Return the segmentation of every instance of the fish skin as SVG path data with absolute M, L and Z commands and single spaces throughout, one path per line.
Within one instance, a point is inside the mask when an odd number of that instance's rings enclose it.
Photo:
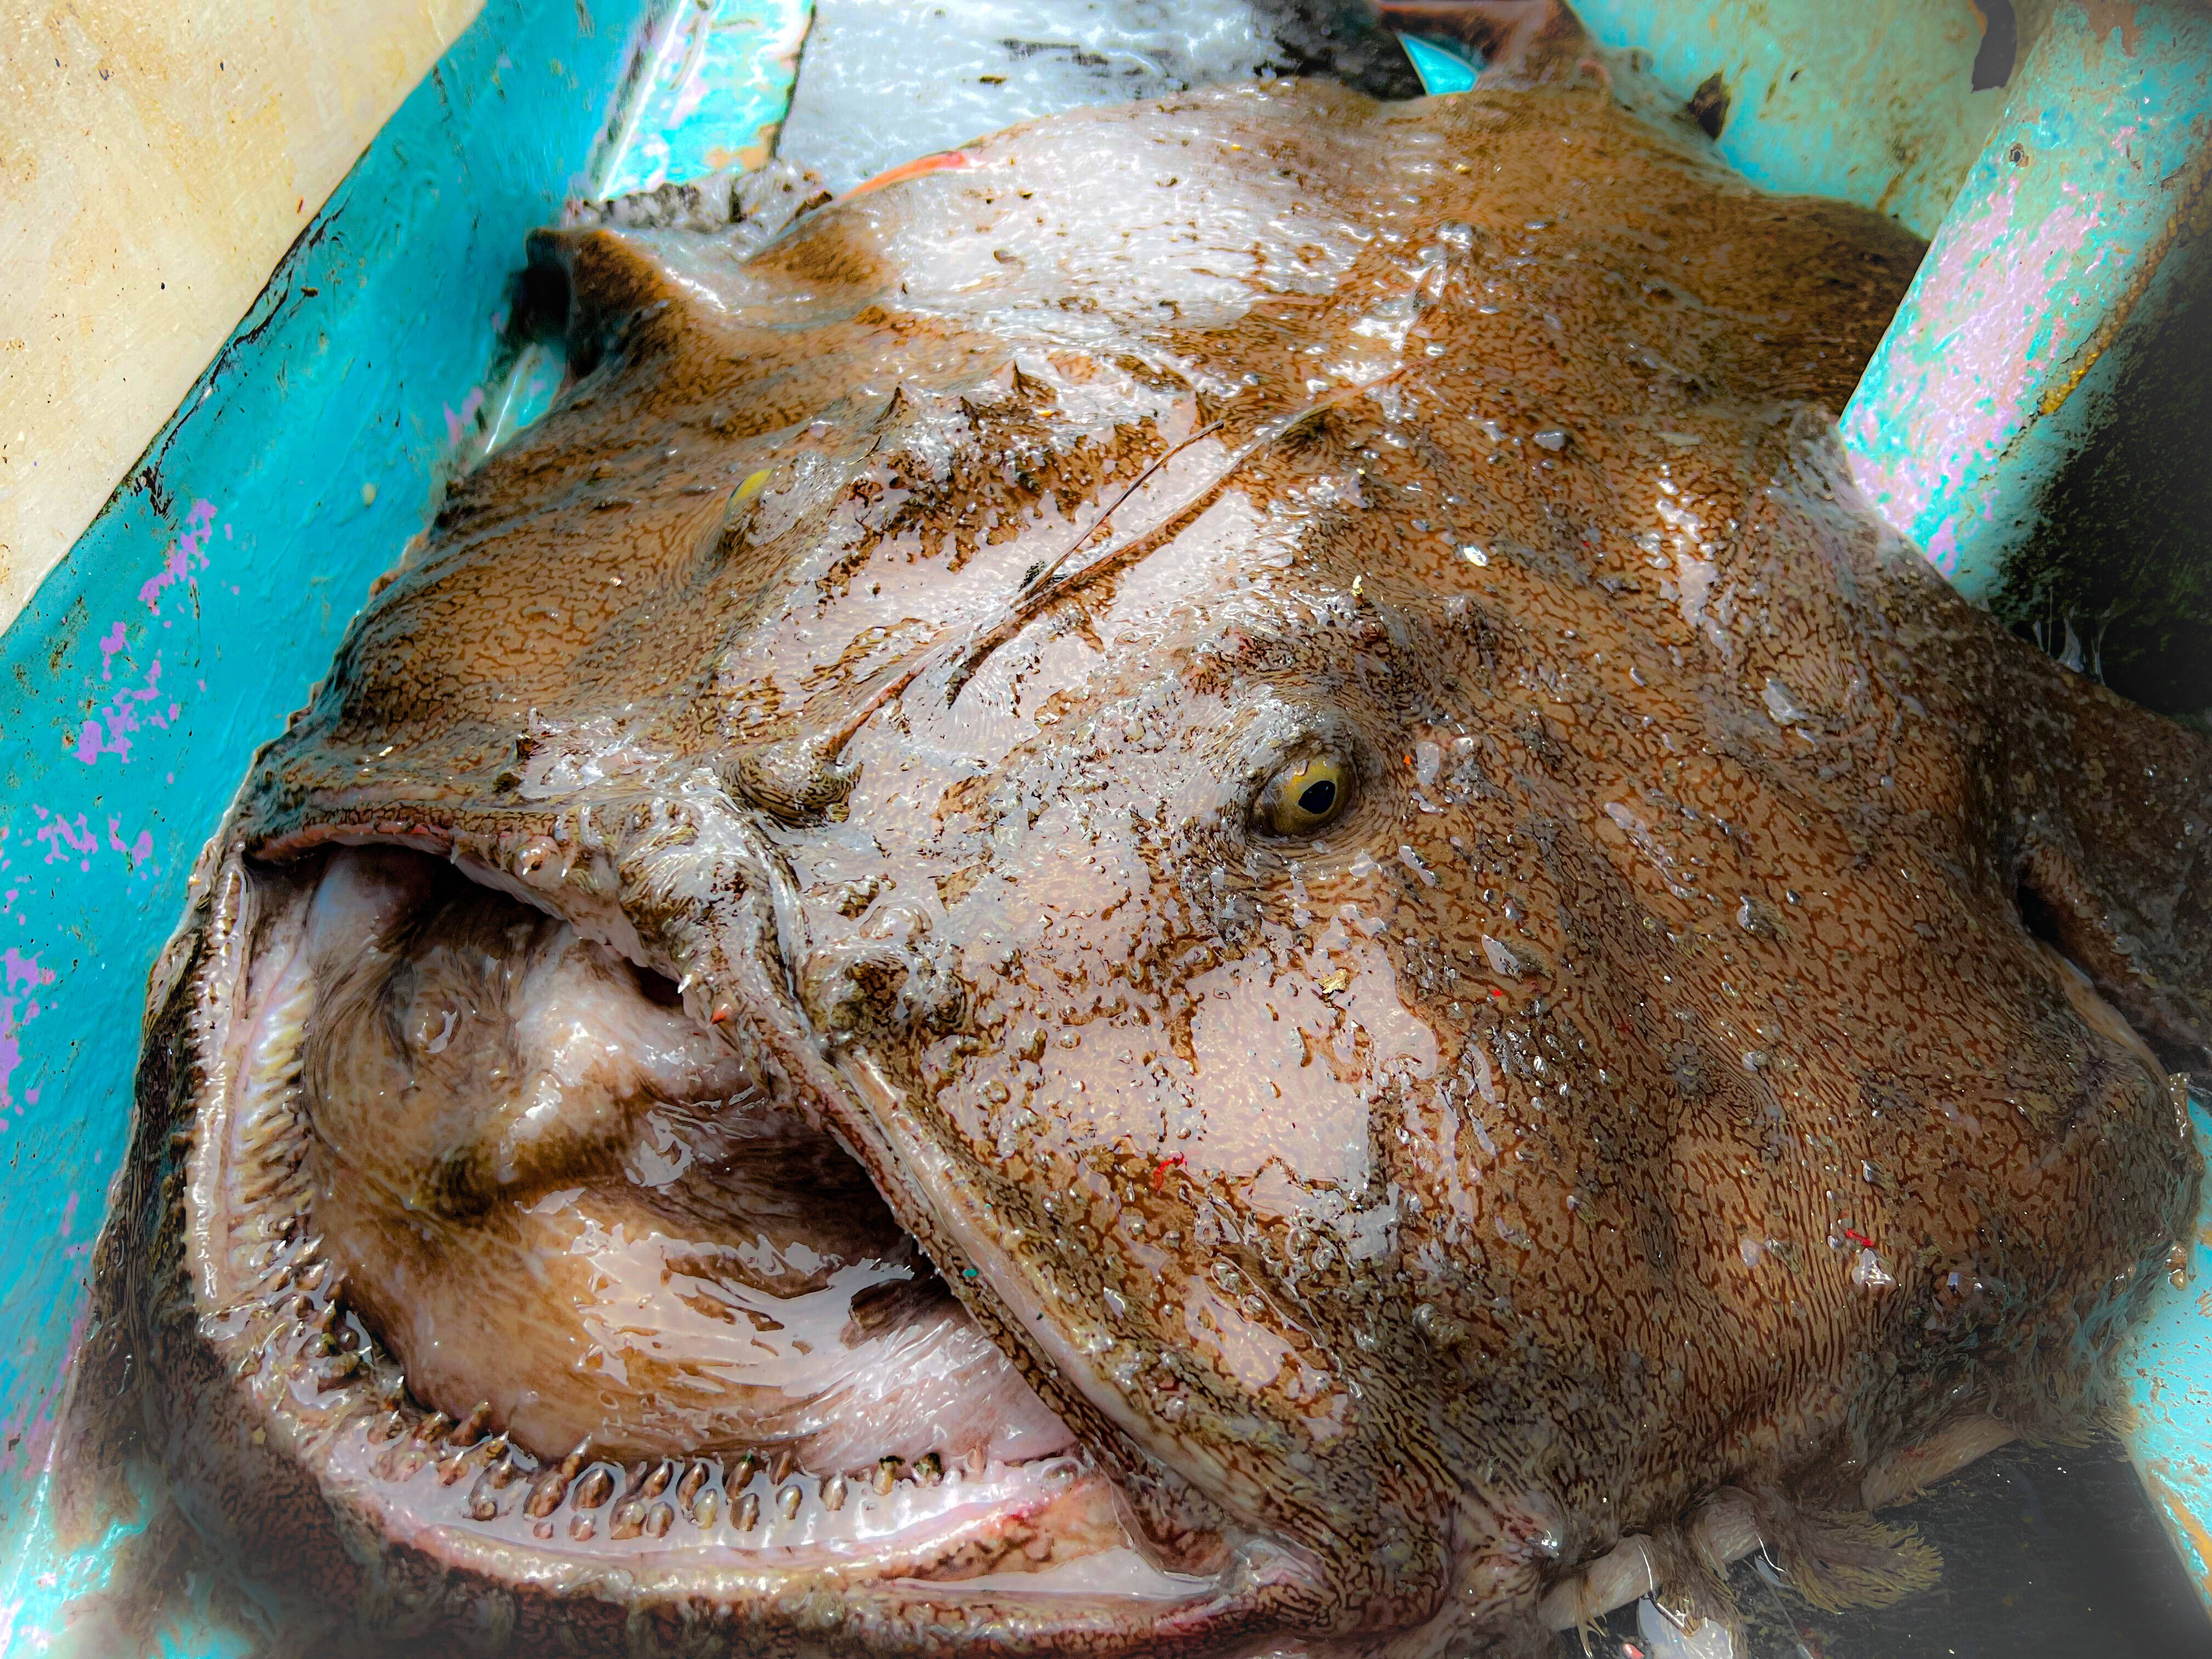
M 1312 1653 L 1542 1652 L 1541 1591 L 1630 1534 L 1677 1538 L 1716 1493 L 1748 1493 L 1788 1571 L 1818 1589 L 1820 1516 L 1849 1516 L 1867 1465 L 1975 1411 L 2049 1431 L 2095 1409 L 2095 1364 L 2194 1202 L 2168 1069 L 2204 1066 L 2212 1006 L 2212 758 L 2202 739 L 2056 667 L 1955 597 L 1856 498 L 1831 425 L 1911 275 L 1919 246 L 1869 213 L 1754 192 L 1684 134 L 1652 129 L 1570 76 L 1394 106 L 1317 84 L 1241 88 L 1045 120 L 969 147 L 966 161 L 814 210 L 742 264 L 693 233 L 544 232 L 534 246 L 580 377 L 551 414 L 467 477 L 355 626 L 307 709 L 260 757 L 203 872 L 296 857 L 336 839 L 404 839 L 486 866 L 671 975 L 780 1092 L 839 1133 L 974 1315 L 1109 1468 L 1170 1561 L 1261 1540 L 1261 1586 L 1193 1650 L 1295 1641 Z M 410 1553 L 364 1570 L 325 1492 L 214 1474 L 215 1509 L 255 1515 L 342 1599 Z M 1358 793 L 1316 847 L 1257 834 L 1251 802 L 1285 757 L 1338 755 Z M 190 1101 L 161 1056 L 200 980 L 157 977 L 135 1180 Z M 751 1652 L 915 1647 L 897 1622 L 842 1633 L 738 1600 Z M 169 1267 L 102 1270 L 112 1299 L 174 1293 L 179 1209 L 147 1199 L 117 1224 Z M 224 1384 L 185 1357 L 170 1374 L 198 1413 Z M 614 1612 L 568 1603 L 579 1640 L 618 1640 Z M 220 919 L 204 896 L 182 948 L 205 952 Z M 942 1650 L 1020 1650 L 980 1631 Z

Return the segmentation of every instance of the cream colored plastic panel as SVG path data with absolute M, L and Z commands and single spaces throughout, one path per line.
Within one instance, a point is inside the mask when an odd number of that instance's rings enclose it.
M 1 11 L 0 88 L 7 114 L 0 125 L 0 627 L 4 627 L 92 519 L 248 307 L 278 260 L 397 106 L 482 7 L 479 0 L 52 0 Z

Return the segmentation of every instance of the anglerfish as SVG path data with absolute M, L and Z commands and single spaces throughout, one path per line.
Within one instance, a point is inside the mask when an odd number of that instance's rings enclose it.
M 1870 211 L 1760 193 L 1722 166 L 1694 125 L 1632 113 L 1562 22 L 1513 78 L 1399 105 L 1321 83 L 1257 83 L 1036 121 L 774 223 L 576 224 L 536 236 L 523 308 L 565 343 L 569 377 L 552 411 L 464 477 L 364 609 L 307 707 L 255 758 L 153 980 L 133 1144 L 99 1261 L 100 1328 L 125 1367 L 137 1443 L 275 1607 L 405 1653 L 1522 1656 L 1647 1592 L 1726 1619 L 1725 1568 L 1753 1550 L 1821 1606 L 1899 1595 L 1939 1571 L 1898 1504 L 2008 1437 L 2064 1433 L 2101 1410 L 2100 1368 L 2188 1221 L 2198 1183 L 2180 1093 L 2212 1030 L 2212 757 L 2204 740 L 2045 659 L 1951 592 L 1857 495 L 1832 424 L 1916 268 L 1920 245 Z

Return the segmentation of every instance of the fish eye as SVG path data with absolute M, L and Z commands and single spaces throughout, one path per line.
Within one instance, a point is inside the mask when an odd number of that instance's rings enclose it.
M 1339 818 L 1349 805 L 1355 778 L 1352 768 L 1333 754 L 1320 754 L 1302 758 L 1279 769 L 1261 791 L 1255 816 L 1257 825 L 1264 833 L 1285 837 L 1309 836 L 1322 830 Z

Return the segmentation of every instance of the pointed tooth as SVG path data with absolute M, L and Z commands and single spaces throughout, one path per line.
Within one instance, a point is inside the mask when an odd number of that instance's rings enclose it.
M 704 1462 L 691 1462 L 678 1483 L 677 1492 L 678 1499 L 688 1510 L 707 1478 L 708 1469 Z
M 903 1462 L 894 1456 L 885 1456 L 878 1461 L 873 1472 L 872 1484 L 878 1495 L 888 1495 L 897 1480 Z
M 750 1532 L 758 1524 L 760 1507 L 757 1495 L 748 1490 L 738 1498 L 733 1515 L 733 1523 L 740 1532 Z
M 615 1493 L 614 1475 L 605 1464 L 595 1464 L 582 1474 L 574 1486 L 572 1495 L 574 1506 L 580 1510 L 597 1509 L 605 1504 Z
M 534 1520 L 544 1520 L 558 1508 L 580 1470 L 588 1446 L 588 1437 L 552 1469 L 541 1475 L 533 1485 L 525 1507 L 529 1516 Z
M 665 1501 L 653 1503 L 647 1510 L 643 1522 L 643 1529 L 647 1535 L 658 1539 L 666 1535 L 673 1522 L 673 1511 L 671 1505 Z
M 823 1486 L 821 1496 L 825 1507 L 833 1513 L 840 1511 L 845 1504 L 848 1494 L 848 1484 L 843 1475 L 834 1476 Z
M 641 1489 L 642 1496 L 648 1498 L 657 1498 L 666 1489 L 673 1477 L 674 1466 L 671 1462 L 664 1460 L 648 1474 Z
M 319 1392 L 325 1392 L 351 1382 L 364 1367 L 364 1363 L 360 1354 L 343 1351 L 319 1361 L 312 1368 L 313 1379 Z
M 941 1481 L 944 1473 L 942 1459 L 937 1452 L 930 1451 L 916 1461 L 914 1466 L 914 1477 L 917 1484 L 927 1486 L 934 1486 Z
M 638 1499 L 630 1499 L 617 1506 L 611 1520 L 610 1537 L 619 1540 L 634 1538 L 643 1533 L 646 1516 L 646 1504 Z
M 448 1437 L 449 1443 L 465 1448 L 473 1446 L 482 1436 L 491 1415 L 491 1407 L 489 1401 L 479 1401 Z
M 732 1492 L 738 1492 L 750 1483 L 762 1467 L 761 1460 L 752 1453 L 749 1452 L 741 1455 L 728 1466 L 726 1480 L 726 1488 Z
M 712 1529 L 715 1525 L 720 1511 L 720 1492 L 710 1486 L 697 1493 L 691 1506 L 691 1515 L 696 1525 L 703 1530 Z
M 414 1431 L 414 1437 L 419 1442 L 426 1444 L 441 1438 L 453 1425 L 453 1419 L 442 1411 L 434 1411 L 417 1425 Z
M 486 1472 L 486 1479 L 494 1489 L 502 1489 L 510 1485 L 520 1476 L 521 1473 L 508 1453 L 503 1449 Z
M 568 1480 L 557 1468 L 541 1476 L 532 1486 L 525 1504 L 526 1513 L 533 1520 L 542 1520 L 550 1516 L 560 1504 L 568 1487 Z
M 795 1454 L 789 1446 L 776 1448 L 769 1464 L 769 1481 L 772 1486 L 781 1486 L 787 1481 L 798 1464 Z
M 801 1488 L 795 1484 L 784 1486 L 777 1494 L 776 1502 L 779 1513 L 786 1522 L 796 1518 L 803 1497 Z

